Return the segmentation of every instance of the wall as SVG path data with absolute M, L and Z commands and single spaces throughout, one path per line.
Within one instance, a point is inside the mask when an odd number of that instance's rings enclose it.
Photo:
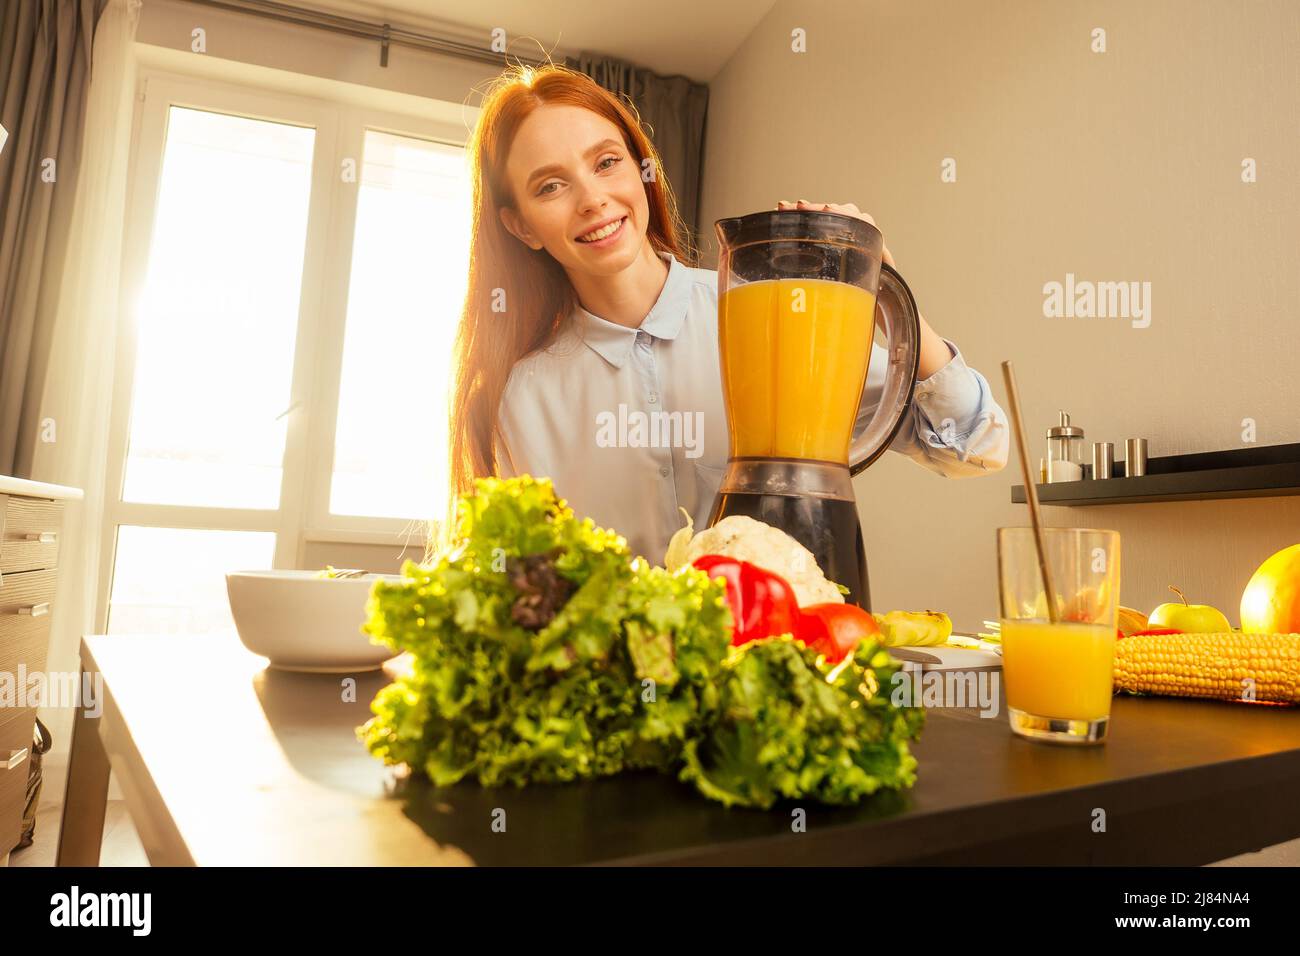
M 701 221 L 772 207 L 779 198 L 853 203 L 876 217 L 931 326 L 958 343 L 1006 408 L 999 364 L 1015 362 L 1034 465 L 1045 452 L 1044 431 L 1065 408 L 1091 441 L 1146 436 L 1152 456 L 1241 447 L 1243 418 L 1255 419 L 1259 445 L 1300 441 L 1295 325 L 1300 241 L 1300 5 L 1285 0 L 1059 4 L 1035 0 L 842 2 L 777 4 L 712 82 Z M 1020 482 L 1015 451 L 1006 471 L 977 479 L 945 479 L 889 454 L 856 480 L 876 606 L 947 609 L 964 630 L 996 615 L 994 528 L 1028 523 L 1027 509 L 1010 504 L 1010 485 Z M 1274 550 L 1300 541 L 1300 498 L 1043 509 L 1049 524 L 1117 529 L 1123 541 L 1123 603 L 1149 611 L 1178 583 L 1194 601 L 1216 604 L 1236 623 L 1240 592 L 1255 567 Z M 1144 329 L 1122 319 L 1047 319 L 1042 286 L 1069 273 L 1081 279 L 1151 281 L 1151 323 Z M 1241 182 L 1242 158 L 1257 160 L 1258 182 Z M 791 30 L 806 29 L 807 53 L 791 53 Z M 943 158 L 957 161 L 957 182 L 940 182 Z M 1106 29 L 1107 52 L 1090 51 L 1095 26 Z

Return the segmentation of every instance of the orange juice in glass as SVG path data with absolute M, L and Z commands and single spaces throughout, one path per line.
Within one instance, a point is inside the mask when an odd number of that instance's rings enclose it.
M 1043 528 L 1044 549 L 1056 598 L 1058 620 L 1052 622 L 1032 528 L 1004 528 L 997 530 L 1003 671 L 1011 728 L 1017 734 L 1031 739 L 1070 743 L 1099 743 L 1105 740 L 1110 712 L 1120 575 L 1120 544 L 1118 532 L 1092 529 Z

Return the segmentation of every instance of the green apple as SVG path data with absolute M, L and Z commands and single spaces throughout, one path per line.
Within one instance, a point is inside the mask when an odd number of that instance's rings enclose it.
M 1229 621 L 1221 611 L 1209 605 L 1189 604 L 1180 589 L 1171 585 L 1170 589 L 1182 599 L 1182 603 L 1167 603 L 1159 605 L 1150 615 L 1147 627 L 1154 628 L 1159 627 L 1170 628 L 1189 633 L 1217 633 L 1228 632 L 1232 629 Z

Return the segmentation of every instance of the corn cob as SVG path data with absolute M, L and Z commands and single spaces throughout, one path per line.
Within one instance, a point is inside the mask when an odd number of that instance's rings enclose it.
M 1117 640 L 1114 663 L 1115 690 L 1171 696 L 1300 703 L 1300 634 L 1219 632 L 1139 636 Z

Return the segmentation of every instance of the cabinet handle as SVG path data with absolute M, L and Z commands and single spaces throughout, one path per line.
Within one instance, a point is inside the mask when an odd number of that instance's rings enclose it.
M 43 544 L 54 543 L 57 539 L 57 532 L 42 532 L 36 533 L 34 532 L 25 534 L 25 539 L 29 541 L 36 541 Z
M 28 748 L 23 748 L 20 750 L 11 750 L 4 766 L 5 771 L 14 769 L 20 765 L 28 755 Z
M 43 602 L 32 606 L 24 607 L 19 607 L 17 613 L 21 615 L 29 615 L 33 617 L 43 616 L 49 613 L 51 606 L 49 602 Z

